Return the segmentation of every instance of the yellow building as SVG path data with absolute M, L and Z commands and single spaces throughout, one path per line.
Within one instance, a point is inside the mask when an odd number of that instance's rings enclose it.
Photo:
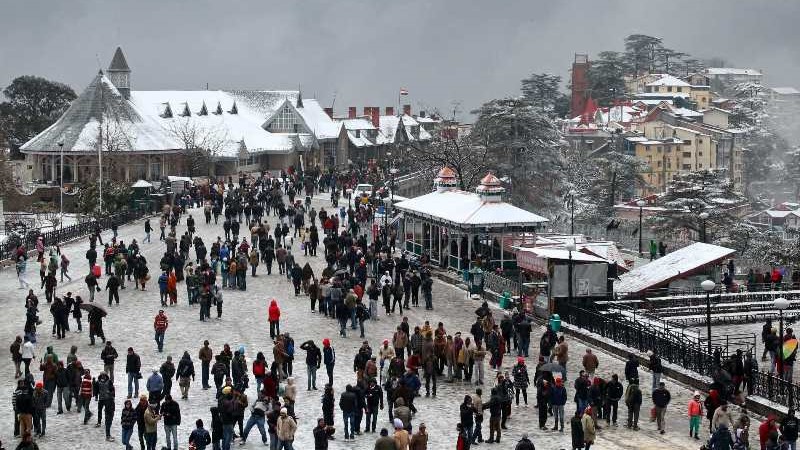
M 677 138 L 655 139 L 640 136 L 626 139 L 633 145 L 636 157 L 645 163 L 646 167 L 641 174 L 643 179 L 647 184 L 639 194 L 644 196 L 665 191 L 667 182 L 676 174 L 687 169 L 683 169 L 687 164 L 691 165 L 691 162 L 686 162 L 687 158 L 686 154 L 683 150 L 683 141 Z

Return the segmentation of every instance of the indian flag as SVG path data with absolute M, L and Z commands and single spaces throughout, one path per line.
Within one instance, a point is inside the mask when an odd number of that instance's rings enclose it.
M 408 95 L 408 90 L 405 88 L 400 88 L 400 95 Z

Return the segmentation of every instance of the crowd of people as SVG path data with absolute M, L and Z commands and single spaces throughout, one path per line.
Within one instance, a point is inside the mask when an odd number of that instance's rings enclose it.
M 299 418 L 295 406 L 303 384 L 293 377 L 294 362 L 304 351 L 306 396 L 320 390 L 320 415 L 313 430 L 314 449 L 327 449 L 331 439 L 356 440 L 374 439 L 375 450 L 422 450 L 428 448 L 428 426 L 416 419 L 419 396 L 436 398 L 439 383 L 454 384 L 465 391 L 453 442 L 458 450 L 482 443 L 506 443 L 505 431 L 511 418 L 524 422 L 529 393 L 538 417 L 538 429 L 563 433 L 568 422 L 572 448 L 590 449 L 603 429 L 617 426 L 620 402 L 627 408 L 623 426 L 638 432 L 643 397 L 637 356 L 631 355 L 623 373 L 604 378 L 598 373 L 599 359 L 589 348 L 582 357 L 582 370 L 570 380 L 566 369 L 570 356 L 567 340 L 549 326 L 539 338 L 537 364 L 528 368 L 532 334 L 537 326 L 519 309 L 498 316 L 486 302 L 481 305 L 469 330 L 449 329 L 444 322 L 411 323 L 404 311 L 413 308 L 435 309 L 432 272 L 424 263 L 394 250 L 396 235 L 390 231 L 368 234 L 374 212 L 371 202 L 360 202 L 337 209 L 317 211 L 309 199 L 325 184 L 289 172 L 280 176 L 213 185 L 203 193 L 195 189 L 164 208 L 160 218 L 145 220 L 143 242 L 124 243 L 113 228 L 111 239 L 104 243 L 99 229 L 87 240 L 85 295 L 56 295 L 57 271 L 69 280 L 70 260 L 63 249 L 36 248 L 42 286 L 53 320 L 53 338 L 63 339 L 75 320 L 75 332 L 82 331 L 82 312 L 88 313 L 89 347 L 100 337 L 103 370 L 95 374 L 83 365 L 90 356 L 74 345 L 64 360 L 49 347 L 39 356 L 36 347 L 41 325 L 38 296 L 24 276 L 29 253 L 23 249 L 16 254 L 20 287 L 28 288 L 24 331 L 10 347 L 18 385 L 12 400 L 15 416 L 14 435 L 22 438 L 18 448 L 36 448 L 35 438 L 47 435 L 47 411 L 55 407 L 58 415 L 77 410 L 83 423 L 104 427 L 105 438 L 112 442 L 118 385 L 127 382 L 127 392 L 118 420 L 122 445 L 131 450 L 137 436 L 141 450 L 158 448 L 159 427 L 163 428 L 164 448 L 178 450 L 180 441 L 195 449 L 229 450 L 235 441 L 244 446 L 256 427 L 261 441 L 272 449 L 293 449 Z M 184 284 L 186 303 L 198 306 L 199 321 L 222 318 L 224 293 L 247 290 L 253 277 L 272 276 L 291 284 L 295 298 L 308 300 L 308 312 L 335 321 L 341 337 L 358 332 L 362 343 L 351 363 L 339 361 L 331 339 L 296 341 L 282 320 L 282 300 L 270 298 L 265 306 L 272 348 L 270 362 L 264 352 L 204 340 L 195 355 L 186 350 L 176 364 L 170 356 L 147 372 L 135 347 L 125 351 L 125 381 L 113 379 L 119 353 L 102 328 L 105 314 L 127 300 L 119 294 L 127 288 L 146 290 L 152 274 L 156 274 L 161 308 L 152 323 L 157 350 L 162 353 L 171 324 L 168 313 L 178 302 L 180 284 Z M 689 436 L 699 439 L 701 417 L 707 417 L 713 450 L 746 444 L 749 422 L 746 412 L 734 420 L 725 395 L 713 389 L 703 402 L 698 391 L 688 404 Z M 665 415 L 672 398 L 661 379 L 662 368 L 658 355 L 649 354 L 648 368 L 653 375 L 651 416 L 659 433 L 667 433 Z M 205 418 L 196 418 L 190 436 L 177 436 L 177 426 L 188 419 L 180 410 L 198 376 L 203 390 L 215 399 Z M 792 413 L 779 424 L 773 419 L 762 441 L 769 450 L 797 440 L 797 423 Z M 140 246 L 149 245 L 156 221 L 165 250 L 156 267 L 149 266 Z M 208 242 L 198 233 L 193 208 L 201 208 L 205 225 L 220 227 L 220 236 Z M 381 320 L 396 321 L 391 337 L 370 340 L 369 325 Z M 517 450 L 535 448 L 527 433 L 515 445 Z M 344 391 L 335 393 L 333 377 L 348 377 Z M 378 417 L 384 409 L 390 426 L 378 428 Z M 567 400 L 571 396 L 575 404 L 574 414 L 567 416 Z M 325 366 L 326 382 L 317 383 L 317 371 Z M 106 307 L 94 296 L 106 289 Z M 311 258 L 320 258 L 322 270 L 316 273 Z M 303 252 L 304 264 L 293 248 Z

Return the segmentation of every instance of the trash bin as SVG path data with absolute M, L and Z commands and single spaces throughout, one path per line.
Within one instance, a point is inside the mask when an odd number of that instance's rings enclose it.
M 504 291 L 501 295 L 500 299 L 499 300 L 499 304 L 500 308 L 505 309 L 509 309 L 510 303 L 510 299 L 511 295 L 509 291 Z
M 551 329 L 555 332 L 557 332 L 560 330 L 561 322 L 560 316 L 557 314 L 552 314 L 550 318 L 550 325 Z

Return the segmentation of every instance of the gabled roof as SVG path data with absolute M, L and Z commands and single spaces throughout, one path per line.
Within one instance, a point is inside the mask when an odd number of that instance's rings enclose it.
M 769 89 L 776 94 L 783 95 L 800 95 L 800 90 L 797 89 L 792 87 L 774 87 Z
M 121 47 L 117 47 L 111 62 L 108 69 L 111 71 L 130 71 L 130 69 L 123 53 Z
M 683 278 L 698 273 L 706 266 L 715 264 L 734 254 L 736 250 L 707 243 L 695 243 L 689 246 L 679 249 L 651 262 L 636 268 L 620 277 L 615 283 L 614 288 L 615 292 L 637 294 L 649 290 L 668 286 L 672 280 Z
M 646 84 L 646 86 L 671 86 L 686 87 L 690 87 L 691 85 L 685 81 L 668 74 L 662 74 L 660 78 L 652 82 Z
M 739 75 L 758 76 L 762 76 L 762 74 L 759 70 L 747 68 L 707 68 L 705 72 L 709 75 Z

